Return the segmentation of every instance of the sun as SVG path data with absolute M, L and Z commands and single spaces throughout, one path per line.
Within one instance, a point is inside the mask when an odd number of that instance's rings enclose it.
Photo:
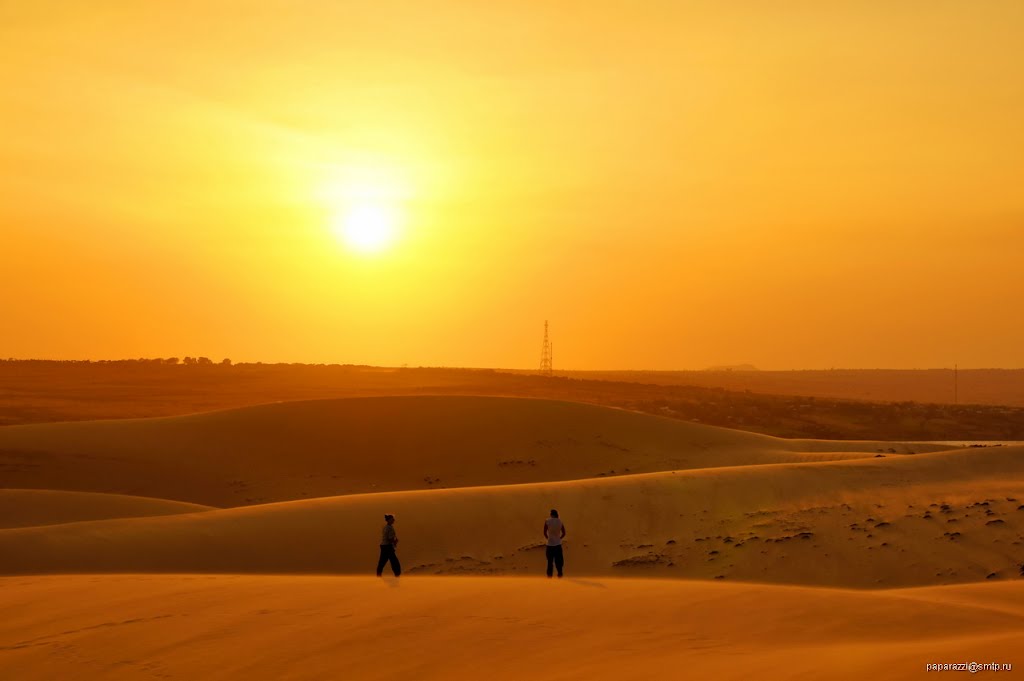
M 333 230 L 337 237 L 349 248 L 361 254 L 375 254 L 386 250 L 392 246 L 397 237 L 401 215 L 399 208 L 396 204 L 382 201 L 364 201 L 353 202 L 337 213 L 333 220 Z

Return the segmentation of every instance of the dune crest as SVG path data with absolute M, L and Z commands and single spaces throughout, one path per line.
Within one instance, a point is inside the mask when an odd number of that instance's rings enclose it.
M 60 524 L 64 523 L 121 518 L 157 516 L 205 511 L 213 508 L 196 504 L 145 497 L 53 490 L 0 489 L 0 529 Z
M 698 468 L 873 457 L 877 455 L 948 450 L 950 445 L 877 442 L 789 440 L 585 404 L 521 398 L 418 396 L 359 398 L 282 403 L 181 417 L 0 427 L 0 486 L 15 488 L 47 488 L 147 496 L 222 507 L 358 493 L 546 482 Z
M 372 567 L 381 513 L 397 513 L 403 563 L 409 574 L 531 574 L 541 566 L 540 526 L 548 508 L 558 507 L 567 525 L 567 569 L 572 575 L 675 577 L 873 588 L 966 582 L 1016 578 L 1023 536 L 1024 448 L 1018 447 L 799 464 L 779 464 L 666 472 L 575 481 L 351 495 L 161 517 L 115 520 L 0 531 L 0 549 L 7 558 L 0 569 L 8 573 L 65 572 L 142 572 L 365 573 Z

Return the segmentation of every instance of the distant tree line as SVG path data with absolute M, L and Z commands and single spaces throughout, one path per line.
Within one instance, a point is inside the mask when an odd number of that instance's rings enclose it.
M 216 362 L 207 357 L 195 357 L 187 356 L 182 359 L 177 357 L 159 358 L 145 358 L 106 360 L 71 360 L 0 358 L 0 364 L 65 365 L 141 366 L 195 366 L 309 368 L 329 368 L 351 370 L 395 370 L 391 368 L 358 364 L 282 362 L 250 362 L 234 363 L 229 357 Z M 455 369 L 440 367 L 417 367 L 413 370 L 468 371 L 496 373 L 491 369 Z M 402 369 L 411 369 L 404 365 Z
M 177 365 L 181 364 L 191 366 L 232 366 L 232 362 L 229 358 L 225 358 L 219 362 L 215 362 L 207 357 L 195 357 L 187 356 L 183 360 L 177 357 L 161 358 L 148 358 L 105 360 L 55 360 L 33 359 L 18 359 L 12 358 L 0 359 L 0 363 L 63 364 L 81 364 L 88 365 L 92 364 L 105 365 L 144 365 L 148 366 L 161 365 Z

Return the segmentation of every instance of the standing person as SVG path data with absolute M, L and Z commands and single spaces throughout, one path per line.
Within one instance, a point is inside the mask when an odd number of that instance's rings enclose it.
M 547 566 L 546 575 L 551 579 L 553 572 L 553 564 L 557 571 L 558 578 L 562 578 L 564 561 L 562 541 L 566 534 L 565 526 L 559 517 L 557 510 L 551 509 L 549 518 L 545 520 L 543 532 L 547 542 L 546 550 Z
M 401 573 L 401 567 L 397 556 L 395 552 L 398 542 L 398 538 L 393 526 L 395 519 L 394 514 L 385 514 L 384 517 L 386 523 L 382 528 L 382 532 L 380 544 L 380 556 L 376 573 L 378 577 L 382 576 L 384 567 L 389 561 L 395 577 L 399 577 Z

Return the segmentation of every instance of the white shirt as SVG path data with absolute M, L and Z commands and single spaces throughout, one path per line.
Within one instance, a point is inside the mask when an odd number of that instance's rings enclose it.
M 561 534 L 562 528 L 562 521 L 558 518 L 550 517 L 544 522 L 547 529 L 547 546 L 560 546 L 562 542 Z

